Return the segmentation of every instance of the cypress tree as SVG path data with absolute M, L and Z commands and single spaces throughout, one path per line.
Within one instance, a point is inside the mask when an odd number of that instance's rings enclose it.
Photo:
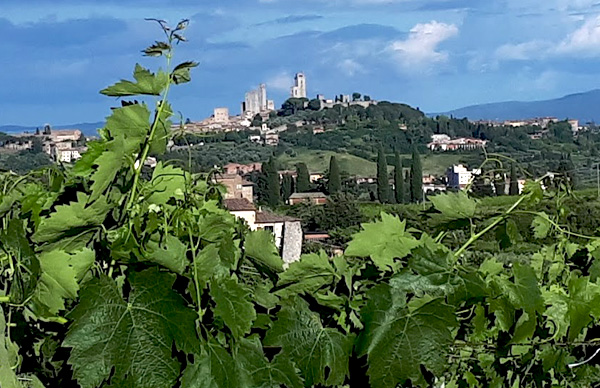
M 423 201 L 423 186 L 422 181 L 423 177 L 421 161 L 420 156 L 416 147 L 414 147 L 412 155 L 411 176 L 411 186 L 410 184 L 411 192 L 411 201 L 419 203 Z
M 399 153 L 397 151 L 395 154 L 394 178 L 395 192 L 395 197 L 397 204 L 401 204 L 405 202 L 404 190 L 405 192 L 404 183 L 404 176 L 403 172 L 402 161 Z
M 287 174 L 284 174 L 282 180 L 281 191 L 282 195 L 282 199 L 285 204 L 287 204 L 291 195 L 293 191 L 293 180 L 291 175 Z
M 517 174 L 515 164 L 514 166 L 514 162 L 511 166 L 510 176 L 509 195 L 519 195 L 519 188 Z
M 308 169 L 305 163 L 299 163 L 296 168 L 297 176 L 296 187 L 296 191 L 299 193 L 307 192 L 311 190 L 310 175 Z
M 328 194 L 334 194 L 340 192 L 341 188 L 341 180 L 340 173 L 337 161 L 335 156 L 331 156 L 330 161 L 329 169 L 328 184 Z
M 273 158 L 270 158 L 268 162 L 263 165 L 263 173 L 266 179 L 266 188 L 265 199 L 267 204 L 271 207 L 275 207 L 279 205 L 280 201 L 280 188 L 279 175 Z
M 385 156 L 384 151 L 381 145 L 378 152 L 377 167 L 377 196 L 380 203 L 388 203 L 390 198 L 389 191 L 389 182 L 387 168 L 387 161 Z

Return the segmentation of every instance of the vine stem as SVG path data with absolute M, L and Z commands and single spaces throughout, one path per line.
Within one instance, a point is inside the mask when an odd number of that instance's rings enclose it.
M 488 232 L 497 226 L 503 219 L 517 208 L 527 197 L 522 196 L 503 214 L 495 219 L 492 223 L 478 233 L 474 235 L 472 235 L 470 239 L 462 246 L 455 252 L 454 256 L 459 257 L 469 247 L 476 241 Z
M 503 220 L 515 210 L 528 196 L 521 196 L 508 210 L 501 215 L 496 218 L 492 223 L 478 233 L 470 237 L 468 241 L 455 252 L 454 255 L 456 258 L 463 254 L 465 250 L 469 247 L 476 241 L 499 224 Z M 541 182 L 550 175 L 548 173 L 534 181 L 537 183 Z
M 166 104 L 172 81 L 170 73 L 170 67 L 172 56 L 172 52 L 170 52 L 166 55 L 167 59 L 167 64 L 166 69 L 168 76 L 168 81 L 159 106 L 158 106 L 154 121 L 149 134 L 147 138 L 140 158 L 135 161 L 140 163 L 135 167 L 134 174 L 134 179 L 129 199 L 125 208 L 126 209 L 125 214 L 129 211 L 133 205 L 136 199 L 136 193 L 142 169 L 147 158 L 157 129 Z

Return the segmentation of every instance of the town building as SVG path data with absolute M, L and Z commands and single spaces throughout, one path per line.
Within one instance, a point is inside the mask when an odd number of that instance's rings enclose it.
M 473 176 L 482 174 L 480 169 L 468 170 L 464 165 L 460 164 L 459 165 L 455 165 L 449 168 L 447 172 L 447 186 L 451 188 L 457 188 L 462 190 L 470 183 Z
M 295 74 L 294 85 L 291 89 L 291 97 L 294 98 L 307 98 L 306 77 L 301 71 L 300 73 Z
M 243 175 L 250 174 L 254 172 L 259 172 L 262 168 L 262 163 L 239 164 L 237 163 L 230 163 L 223 166 L 224 174 L 234 174 Z
M 228 123 L 229 121 L 229 109 L 225 107 L 221 107 L 219 108 L 215 108 L 214 111 L 213 118 L 214 122 L 221 123 Z
M 308 192 L 304 193 L 294 193 L 290 196 L 289 201 L 290 205 L 294 205 L 302 203 L 310 203 L 314 205 L 324 205 L 327 201 L 327 197 L 324 193 L 320 192 Z
M 58 162 L 67 163 L 71 163 L 81 158 L 81 154 L 87 149 L 85 147 L 79 148 L 60 148 L 56 146 L 52 148 L 51 155 L 54 160 Z
M 314 172 L 309 174 L 309 178 L 310 182 L 314 183 L 324 178 L 324 174 L 322 173 L 321 173 Z
M 257 114 L 265 113 L 270 111 L 275 110 L 275 104 L 273 100 L 268 100 L 267 95 L 267 89 L 265 84 L 260 84 L 258 89 L 252 90 L 246 93 L 244 101 L 241 108 L 242 115 L 249 118 L 253 117 Z
M 253 203 L 244 198 L 224 199 L 225 208 L 229 210 L 236 218 L 243 219 L 251 230 L 267 230 L 273 234 L 275 245 L 280 251 L 284 263 L 289 264 L 299 260 L 301 255 L 302 250 L 303 234 L 301 226 L 301 220 L 296 218 L 280 215 L 270 212 L 256 209 Z
M 215 183 L 221 184 L 226 188 L 226 192 L 224 195 L 224 199 L 245 199 L 252 203 L 254 195 L 254 183 L 244 180 L 241 175 L 237 174 L 223 174 L 217 175 L 214 179 Z
M 432 135 L 432 142 L 428 143 L 428 148 L 433 151 L 444 151 L 467 150 L 475 150 L 485 148 L 487 141 L 478 139 L 470 138 L 463 138 L 451 139 L 448 135 L 442 134 Z

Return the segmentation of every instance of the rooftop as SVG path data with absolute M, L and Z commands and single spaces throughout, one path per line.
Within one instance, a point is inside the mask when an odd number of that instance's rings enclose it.
M 290 199 L 297 199 L 316 198 L 326 198 L 325 194 L 321 192 L 307 192 L 305 193 L 293 193 L 290 197 Z
M 275 223 L 288 222 L 301 221 L 300 219 L 292 217 L 277 214 L 267 211 L 260 211 L 256 213 L 256 218 L 255 222 L 258 224 L 263 223 Z
M 256 209 L 251 202 L 244 198 L 236 198 L 234 199 L 224 199 L 223 203 L 226 209 L 230 211 L 255 211 Z

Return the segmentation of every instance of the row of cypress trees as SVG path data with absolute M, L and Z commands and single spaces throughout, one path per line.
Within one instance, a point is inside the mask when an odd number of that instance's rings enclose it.
M 378 151 L 377 166 L 377 197 L 380 203 L 390 203 L 394 199 L 396 203 L 419 202 L 423 202 L 422 167 L 420 156 L 416 148 L 413 147 L 411 168 L 407 177 L 404 176 L 404 171 L 400 154 L 396 151 L 394 162 L 394 191 L 392 197 L 391 189 L 389 183 L 387 167 L 387 159 L 381 146 Z

